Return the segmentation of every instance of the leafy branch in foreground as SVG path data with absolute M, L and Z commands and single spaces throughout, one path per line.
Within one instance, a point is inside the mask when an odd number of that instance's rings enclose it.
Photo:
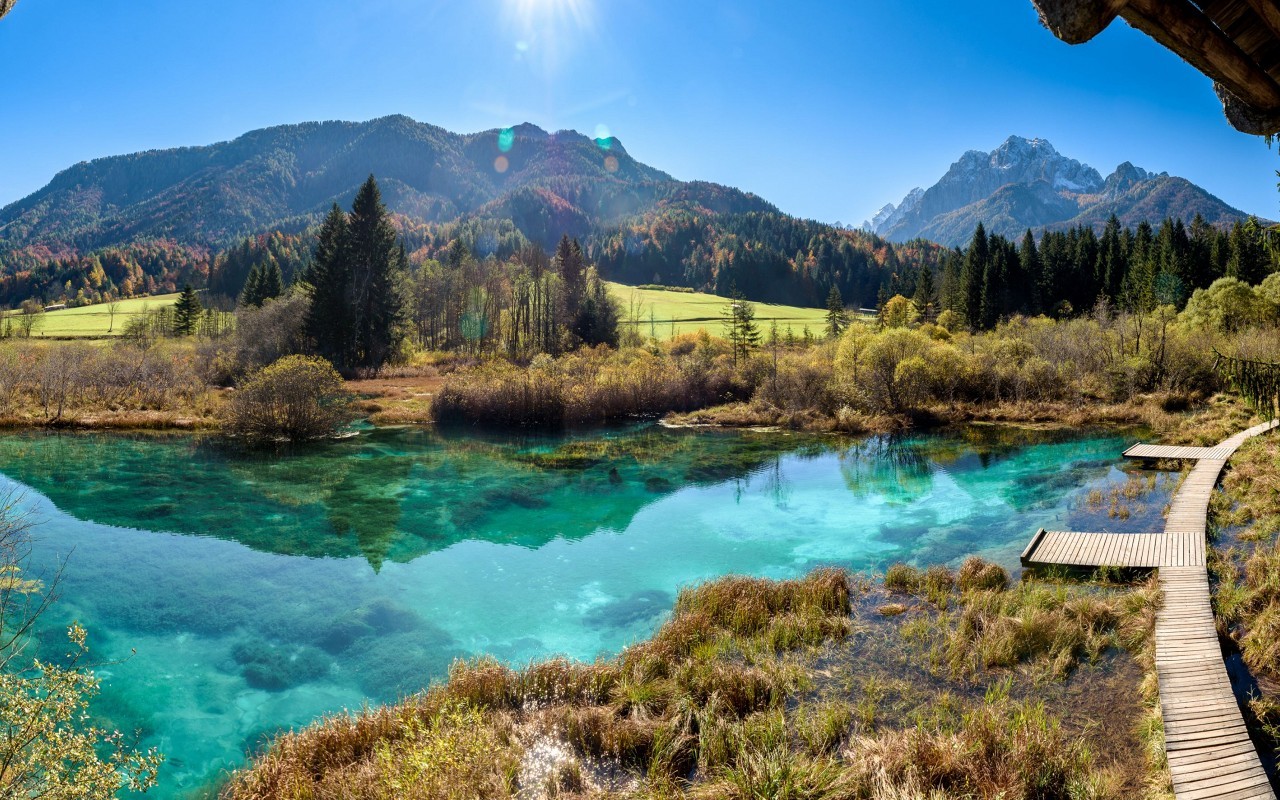
M 27 663 L 23 650 L 39 616 L 51 605 L 56 580 L 46 587 L 42 582 L 23 577 L 22 569 L 28 550 L 27 523 L 11 497 L 0 509 L 0 797 L 46 800 L 110 800 L 123 790 L 142 792 L 153 786 L 162 757 L 154 750 L 137 751 L 120 732 L 101 729 L 89 723 L 88 705 L 99 690 L 99 681 L 86 664 L 88 652 L 86 631 L 77 623 L 69 628 L 70 650 L 58 665 L 35 658 Z

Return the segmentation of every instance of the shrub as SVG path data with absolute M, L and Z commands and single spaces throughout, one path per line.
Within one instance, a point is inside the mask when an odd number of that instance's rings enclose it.
M 306 353 L 308 343 L 304 324 L 310 307 L 310 295 L 296 290 L 287 296 L 265 300 L 261 306 L 240 308 L 236 316 L 236 329 L 230 336 L 202 345 L 203 371 L 208 379 L 218 385 L 226 385 L 286 356 Z
M 335 369 L 323 359 L 293 355 L 283 358 L 251 375 L 236 391 L 227 407 L 225 422 L 228 432 L 252 442 L 275 441 L 305 441 L 331 436 L 343 425 L 351 420 L 351 396 Z
M 550 428 L 699 409 L 718 402 L 746 398 L 749 385 L 735 374 L 730 359 L 712 339 L 691 337 L 675 340 L 667 352 L 635 348 L 617 351 L 604 347 L 579 350 L 556 359 L 540 354 L 525 368 L 501 362 L 452 374 L 433 400 L 433 413 L 438 422 L 480 424 L 497 427 L 533 427 Z

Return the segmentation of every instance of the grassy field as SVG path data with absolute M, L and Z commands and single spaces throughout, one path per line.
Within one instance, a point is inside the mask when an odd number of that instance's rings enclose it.
M 674 335 L 704 328 L 712 335 L 722 335 L 724 313 L 728 299 L 711 294 L 637 288 L 609 282 L 609 290 L 622 306 L 624 325 L 633 301 L 639 309 L 639 326 L 641 335 L 667 339 Z M 113 327 L 105 304 L 45 312 L 37 323 L 32 336 L 59 338 L 97 338 L 119 336 L 130 318 L 175 303 L 178 297 L 177 293 L 120 300 Z M 826 309 L 755 303 L 756 317 L 762 333 L 766 334 L 771 323 L 776 320 L 782 335 L 790 326 L 795 336 L 800 337 L 806 325 L 815 336 L 822 336 L 826 323 Z
M 627 324 L 633 301 L 639 309 L 639 326 L 641 335 L 665 339 L 679 333 L 692 332 L 704 327 L 711 335 L 723 335 L 723 320 L 728 299 L 716 295 L 665 290 L 643 289 L 609 282 L 609 289 L 622 306 L 624 324 Z M 757 322 L 765 335 L 772 322 L 777 321 L 781 335 L 785 335 L 789 325 L 796 337 L 802 336 L 806 325 L 815 336 L 823 335 L 826 323 L 826 309 L 806 308 L 754 302 Z
M 129 299 L 119 301 L 113 324 L 106 303 L 51 311 L 41 315 L 32 332 L 33 337 L 74 338 L 97 338 L 120 335 L 131 318 L 162 307 L 173 305 L 179 297 L 177 293 Z M 10 312 L 10 316 L 17 316 L 18 312 Z

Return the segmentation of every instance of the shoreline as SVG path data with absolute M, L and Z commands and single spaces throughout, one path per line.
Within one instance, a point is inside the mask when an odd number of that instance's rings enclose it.
M 746 403 L 730 403 L 690 412 L 671 412 L 650 417 L 654 422 L 669 429 L 765 431 L 862 435 L 913 432 L 933 432 L 961 427 L 986 425 L 1052 431 L 1083 427 L 1146 426 L 1156 431 L 1214 410 L 1214 397 L 1179 411 L 1163 411 L 1157 398 L 1144 398 L 1138 401 L 1120 404 L 1095 404 L 1031 403 L 978 406 L 970 404 L 925 409 L 915 413 L 894 416 L 857 414 L 854 419 L 812 414 L 791 414 L 770 409 L 753 409 Z M 31 430 L 201 432 L 217 433 L 222 427 L 216 412 L 202 414 L 190 408 L 167 410 L 92 410 L 70 413 L 53 422 L 33 413 L 0 414 L 0 430 L 16 431 Z M 355 406 L 363 414 L 359 419 L 375 427 L 434 426 L 438 424 L 420 394 L 409 395 L 407 402 L 396 393 L 370 394 L 356 390 Z M 561 429 L 567 432 L 597 427 L 566 425 Z M 471 425 L 478 430 L 501 430 L 495 426 Z M 530 427 L 513 427 L 508 430 L 526 430 Z

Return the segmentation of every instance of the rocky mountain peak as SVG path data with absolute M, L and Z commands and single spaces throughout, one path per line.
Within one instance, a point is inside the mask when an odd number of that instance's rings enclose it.
M 1196 186 L 1184 191 L 1159 193 L 1159 176 L 1125 161 L 1106 179 L 1093 167 L 1059 153 L 1047 139 L 1011 136 L 989 153 L 971 149 L 963 154 L 931 188 L 914 190 L 900 204 L 884 206 L 867 224 L 868 230 L 896 242 L 923 236 L 950 245 L 966 242 L 978 220 L 987 223 L 990 232 L 1018 236 L 1028 227 L 1039 228 L 1072 223 L 1093 224 L 1093 206 L 1108 205 L 1103 221 L 1112 213 L 1136 217 L 1155 214 L 1190 217 L 1197 213 L 1223 221 L 1242 214 Z

